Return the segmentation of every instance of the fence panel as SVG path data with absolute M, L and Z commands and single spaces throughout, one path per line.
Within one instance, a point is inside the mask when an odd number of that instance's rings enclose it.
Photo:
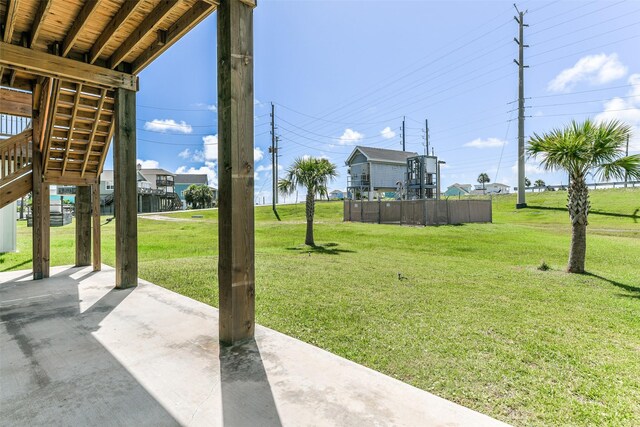
M 361 212 L 362 214 L 362 202 L 360 201 L 352 201 L 350 210 L 351 220 L 351 221 L 356 222 L 361 222 L 362 217 Z
M 351 212 L 351 201 L 349 200 L 344 200 L 343 206 L 344 204 L 343 213 L 343 221 L 351 221 L 351 215 L 350 210 Z
M 492 206 L 490 200 L 469 200 L 470 214 L 469 222 L 492 222 Z
M 389 224 L 400 223 L 401 217 L 401 204 L 404 202 L 398 201 L 382 201 L 380 209 L 380 222 L 382 223 Z
M 362 215 L 361 222 L 379 223 L 379 201 L 362 201 Z

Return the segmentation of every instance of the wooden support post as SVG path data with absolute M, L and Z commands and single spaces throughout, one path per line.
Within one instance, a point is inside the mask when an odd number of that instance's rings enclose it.
M 115 110 L 114 167 L 114 194 L 116 225 L 115 235 L 116 245 L 116 255 L 115 259 L 116 269 L 116 288 L 136 287 L 138 278 L 137 227 L 137 180 L 136 157 L 136 95 L 134 91 L 120 88 L 116 90 Z
M 93 271 L 101 271 L 101 228 L 100 221 L 101 223 L 100 200 L 100 183 L 92 185 L 92 203 L 91 207 L 92 217 L 92 251 Z
M 37 280 L 49 277 L 50 264 L 49 262 L 50 256 L 49 231 L 50 233 L 49 185 L 43 182 L 43 155 L 41 149 L 41 132 L 43 124 L 39 110 L 33 110 L 32 117 L 33 134 L 32 153 L 32 177 L 33 181 L 32 196 L 32 247 L 33 279 Z
M 87 266 L 91 264 L 91 186 L 76 186 L 75 209 L 75 241 L 76 245 L 75 252 L 75 266 Z
M 222 343 L 231 345 L 254 337 L 255 268 L 254 261 L 254 165 L 253 152 L 254 136 L 253 101 L 253 8 L 239 0 L 221 0 L 218 9 L 218 67 L 219 197 L 219 338 Z

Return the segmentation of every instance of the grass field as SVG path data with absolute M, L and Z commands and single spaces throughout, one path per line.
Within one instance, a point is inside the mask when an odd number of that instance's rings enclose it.
M 304 205 L 280 207 L 281 222 L 275 221 L 269 207 L 256 209 L 256 316 L 259 323 L 298 338 L 476 410 L 517 425 L 640 426 L 640 189 L 591 191 L 592 211 L 588 233 L 587 275 L 564 274 L 570 239 L 565 192 L 527 194 L 530 209 L 514 210 L 515 196 L 494 197 L 494 223 L 423 228 L 341 222 L 341 203 L 319 203 L 316 212 L 316 250 L 304 248 Z M 140 277 L 211 305 L 217 305 L 217 211 L 203 211 L 203 219 L 192 219 L 190 212 L 171 214 L 172 221 L 139 218 Z M 52 229 L 52 265 L 73 264 L 73 226 Z M 30 268 L 30 229 L 19 223 L 19 254 L 0 254 L 0 271 Z M 103 261 L 114 265 L 114 222 L 103 225 Z M 536 269 L 543 260 L 552 268 L 548 272 Z

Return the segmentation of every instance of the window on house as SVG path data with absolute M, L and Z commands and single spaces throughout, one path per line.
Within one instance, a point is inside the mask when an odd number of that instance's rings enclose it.
M 114 190 L 114 183 L 111 181 L 107 181 L 105 184 L 106 191 L 107 190 Z

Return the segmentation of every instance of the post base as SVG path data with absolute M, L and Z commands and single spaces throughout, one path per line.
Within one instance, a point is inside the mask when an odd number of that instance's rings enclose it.
M 519 203 L 517 204 L 516 205 L 516 209 L 520 209 L 528 207 L 526 203 Z

